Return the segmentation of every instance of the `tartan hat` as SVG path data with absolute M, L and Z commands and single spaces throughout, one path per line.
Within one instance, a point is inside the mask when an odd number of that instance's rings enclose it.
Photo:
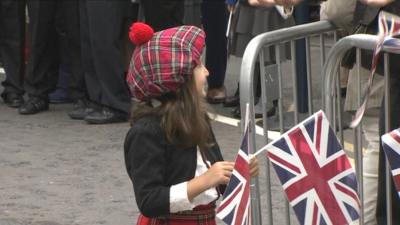
M 142 101 L 157 97 L 170 92 L 174 92 L 184 83 L 188 76 L 192 75 L 194 68 L 200 63 L 200 59 L 205 41 L 205 34 L 203 30 L 194 26 L 181 26 L 164 30 L 153 34 L 151 27 L 142 23 L 133 23 L 129 36 L 136 46 L 130 64 L 128 73 L 126 79 L 131 93 L 134 98 Z

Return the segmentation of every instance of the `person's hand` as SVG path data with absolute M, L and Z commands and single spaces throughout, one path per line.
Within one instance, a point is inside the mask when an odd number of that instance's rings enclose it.
M 270 6 L 280 5 L 285 7 L 288 8 L 298 4 L 304 0 L 248 0 L 250 5 L 257 6 L 272 7 Z
M 259 172 L 259 163 L 257 158 L 255 157 L 251 157 L 250 160 L 250 173 L 251 177 L 255 177 L 258 176 Z
M 252 6 L 256 6 L 271 7 L 275 5 L 276 5 L 276 4 L 275 0 L 248 0 L 248 3 Z
M 226 184 L 229 182 L 234 166 L 234 162 L 221 161 L 213 164 L 213 165 L 202 175 L 206 177 L 210 187 L 214 187 L 221 184 Z
M 375 7 L 382 7 L 387 5 L 395 1 L 393 0 L 358 0 L 361 2 L 367 5 Z

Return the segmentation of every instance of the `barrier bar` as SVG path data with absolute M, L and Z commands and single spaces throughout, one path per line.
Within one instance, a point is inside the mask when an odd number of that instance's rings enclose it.
M 390 76 L 389 57 L 387 53 L 384 53 L 384 76 L 385 94 L 385 98 L 384 102 L 385 106 L 385 133 L 386 133 L 390 132 L 392 128 L 390 124 L 391 124 L 390 100 L 391 96 L 390 95 Z M 391 184 L 392 177 L 391 176 L 391 171 L 388 160 L 385 156 L 386 164 L 385 162 L 386 168 L 386 180 L 386 207 L 387 225 L 393 225 L 392 216 L 393 211 L 392 213 Z
M 265 170 L 266 172 L 266 182 L 267 190 L 266 188 L 267 194 L 267 208 L 268 224 L 273 224 L 272 207 L 271 182 L 270 162 L 268 158 L 267 157 L 266 162 Z M 265 109 L 267 108 L 267 98 L 268 98 L 266 94 L 266 83 L 265 74 L 266 76 L 264 61 L 265 63 L 264 51 L 261 51 L 259 55 L 260 74 L 261 84 L 261 89 L 262 95 L 261 93 L 262 108 Z M 263 126 L 264 144 L 268 144 L 269 140 L 268 137 L 268 123 L 266 110 L 263 110 Z M 260 202 L 258 203 L 259 207 L 260 207 Z

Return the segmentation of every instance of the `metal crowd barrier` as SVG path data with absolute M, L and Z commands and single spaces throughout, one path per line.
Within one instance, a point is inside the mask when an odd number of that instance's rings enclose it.
M 313 107 L 311 75 L 311 37 L 319 36 L 321 60 L 321 70 L 324 64 L 326 43 L 325 40 L 325 33 L 334 33 L 334 40 L 336 40 L 336 27 L 328 21 L 320 21 L 316 22 L 277 30 L 261 34 L 252 39 L 246 48 L 241 66 L 240 79 L 240 102 L 242 112 L 245 112 L 246 103 L 249 103 L 250 107 L 251 122 L 250 137 L 249 145 L 250 153 L 254 153 L 256 149 L 256 139 L 254 111 L 254 72 L 257 61 L 264 62 L 264 53 L 263 48 L 275 46 L 275 54 L 278 71 L 279 95 L 278 99 L 279 125 L 280 134 L 284 132 L 282 88 L 282 66 L 279 48 L 282 43 L 290 43 L 291 49 L 291 64 L 293 79 L 294 124 L 298 124 L 299 120 L 297 92 L 296 54 L 295 41 L 301 39 L 305 39 L 306 47 L 306 53 L 308 97 L 308 112 L 310 116 L 314 111 Z M 251 188 L 252 212 L 252 224 L 255 225 L 265 224 L 272 225 L 274 222 L 272 210 L 271 184 L 270 169 L 270 162 L 268 161 L 266 165 L 267 195 L 267 215 L 261 215 L 261 206 L 259 196 L 260 191 L 258 179 L 252 179 Z M 260 63 L 261 97 L 263 112 L 264 144 L 268 144 L 268 128 L 266 107 L 267 103 L 265 76 L 265 63 Z M 285 224 L 290 225 L 290 214 L 288 200 L 281 199 L 285 202 Z M 242 122 L 243 118 L 245 113 L 242 113 Z
M 335 81 L 337 78 L 338 70 L 340 62 L 347 51 L 353 47 L 357 48 L 356 54 L 357 78 L 359 84 L 360 84 L 361 50 L 374 50 L 378 39 L 377 36 L 371 35 L 360 34 L 346 37 L 337 42 L 328 54 L 327 60 L 322 72 L 324 80 L 323 82 L 324 86 L 324 109 L 327 116 L 332 125 L 334 121 L 336 111 L 334 107 L 334 101 Z M 361 129 L 362 123 L 357 127 L 355 129 L 354 136 L 354 140 L 356 171 L 359 183 L 359 194 L 362 206 L 361 211 L 360 224 L 364 224 L 363 203 L 363 178 L 362 174 L 363 170 L 362 163 L 363 158 L 362 155 L 362 142 Z M 390 77 L 388 53 L 397 53 L 383 47 L 384 69 L 384 76 L 385 98 L 384 106 L 385 108 L 385 131 L 389 133 L 390 121 L 389 105 L 390 99 Z M 391 187 L 390 180 L 392 179 L 390 169 L 387 162 L 386 164 L 386 198 L 387 218 L 393 218 L 392 217 L 393 213 L 391 209 Z M 361 105 L 361 94 L 360 90 L 361 88 L 359 85 L 357 94 L 358 100 L 358 104 Z M 388 225 L 392 225 L 394 223 L 390 220 L 386 221 Z

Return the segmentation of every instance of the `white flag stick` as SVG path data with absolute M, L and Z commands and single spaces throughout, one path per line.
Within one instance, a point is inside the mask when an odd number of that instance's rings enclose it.
M 227 27 L 226 36 L 227 37 L 229 37 L 230 30 L 232 17 L 233 13 L 233 10 L 230 10 L 230 13 Z
M 249 125 L 249 119 L 250 121 L 249 116 L 249 103 L 247 103 L 246 106 L 245 120 L 245 124 L 244 131 L 245 133 Z

